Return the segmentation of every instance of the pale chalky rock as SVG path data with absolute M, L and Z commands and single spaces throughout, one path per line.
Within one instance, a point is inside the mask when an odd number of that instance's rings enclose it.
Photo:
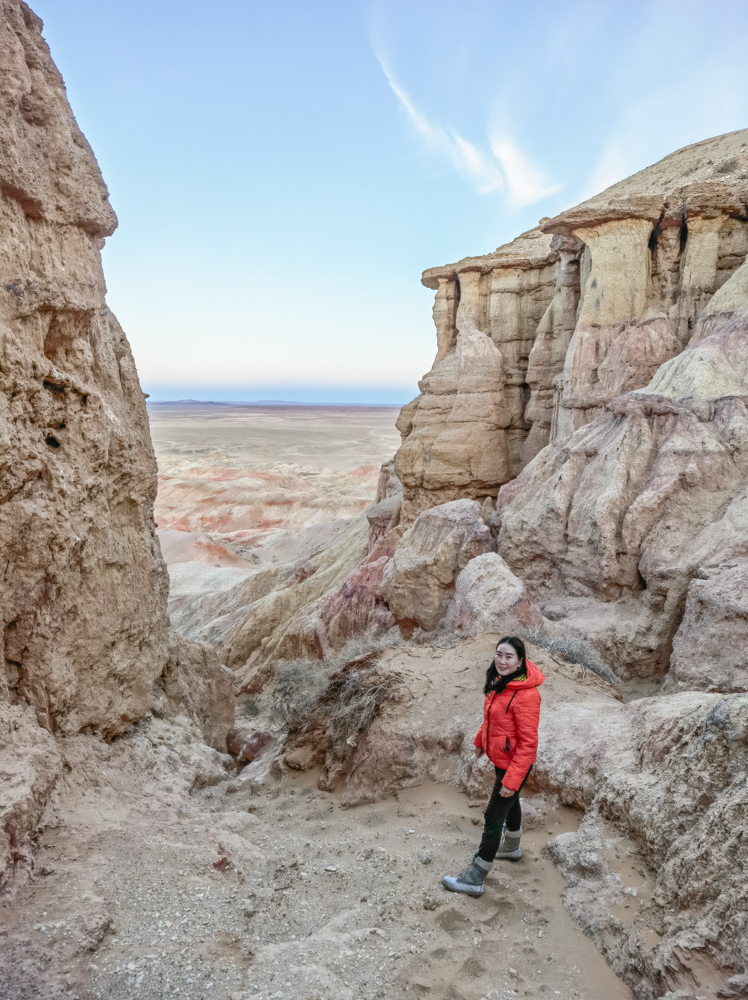
M 703 579 L 693 579 L 688 588 L 684 615 L 674 639 L 667 684 L 672 687 L 728 692 L 748 692 L 748 557 L 737 560 L 728 560 L 713 568 L 702 570 Z
M 736 272 L 748 252 L 748 232 L 743 209 L 748 158 L 748 129 L 688 146 L 525 234 L 493 253 L 425 271 L 422 282 L 436 291 L 434 310 L 438 350 L 433 367 L 420 383 L 421 395 L 403 408 L 398 423 L 403 440 L 395 464 L 404 488 L 403 524 L 410 524 L 421 510 L 461 497 L 494 497 L 499 487 L 517 475 L 544 446 L 564 438 L 602 414 L 604 406 L 623 393 L 645 387 L 662 364 L 679 354 L 691 341 L 697 318 L 715 294 Z
M 542 625 L 542 614 L 530 602 L 523 581 L 513 574 L 504 560 L 496 552 L 488 552 L 473 558 L 456 578 L 454 595 L 447 610 L 446 621 L 449 627 L 459 634 L 471 635 L 483 632 L 496 632 L 511 633 L 521 626 Z
M 548 846 L 568 882 L 564 902 L 618 974 L 648 1000 L 661 997 L 669 989 L 692 987 L 695 995 L 715 997 L 712 984 L 729 978 L 748 956 L 744 900 L 748 860 L 742 832 L 748 815 L 748 787 L 745 781 L 745 756 L 748 743 L 748 696 L 687 692 L 638 700 L 623 705 L 598 696 L 575 702 L 545 701 L 541 719 L 539 755 L 533 774 L 534 787 L 556 792 L 564 802 L 586 810 L 579 832 L 561 835 Z M 638 854 L 639 898 L 630 891 L 624 862 Z M 635 904 L 625 917 L 624 903 Z
M 481 518 L 481 508 L 477 501 L 457 500 L 423 512 L 403 536 L 394 554 L 393 563 L 382 580 L 381 591 L 395 619 L 419 626 L 426 631 L 432 631 L 444 614 L 454 591 L 455 578 L 473 558 L 492 549 L 491 533 Z
M 578 259 L 582 244 L 574 240 L 555 240 L 558 245 L 578 246 L 575 265 L 564 259 L 562 276 L 557 273 L 560 258 L 553 239 L 534 229 L 491 254 L 424 271 L 423 283 L 437 292 L 434 310 L 438 349 L 434 365 L 420 383 L 421 396 L 404 407 L 397 424 L 404 441 L 396 456 L 396 470 L 404 488 L 403 523 L 410 524 L 421 511 L 457 498 L 495 496 L 499 486 L 517 474 L 524 463 L 523 451 L 530 427 L 524 414 L 530 391 L 527 381 L 528 361 L 540 320 L 548 313 L 546 328 L 564 327 L 570 337 L 578 294 Z M 536 366 L 536 378 L 545 385 L 563 367 L 563 353 Z M 555 295 L 557 278 L 567 286 L 567 295 Z
M 690 340 L 696 319 L 716 291 L 734 274 L 748 252 L 748 227 L 736 205 L 745 201 L 745 174 L 748 169 L 748 129 L 700 142 L 676 152 L 542 225 L 543 232 L 581 240 L 585 248 L 581 258 L 582 290 L 577 323 L 567 354 L 559 387 L 551 439 L 566 436 L 601 414 L 605 404 L 626 391 L 646 386 L 660 365 L 680 352 Z
M 662 676 L 667 670 L 673 637 L 680 624 L 689 583 L 700 569 L 748 553 L 748 521 L 742 512 L 748 476 L 748 316 L 747 264 L 743 264 L 713 297 L 701 314 L 687 349 L 661 366 L 647 388 L 624 394 L 606 405 L 601 417 L 541 452 L 526 470 L 499 493 L 499 551 L 514 572 L 522 573 L 530 594 L 543 613 L 592 640 L 613 659 L 616 669 L 641 676 Z

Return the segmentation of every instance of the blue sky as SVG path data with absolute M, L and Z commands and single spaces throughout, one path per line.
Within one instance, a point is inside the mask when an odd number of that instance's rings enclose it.
M 688 143 L 748 125 L 748 75 L 745 71 L 746 0 L 641 0 L 520 4 L 493 0 L 288 0 L 282 2 L 184 0 L 31 0 L 68 88 L 72 106 L 99 159 L 121 225 L 103 252 L 109 300 L 131 340 L 144 389 L 155 398 L 252 399 L 401 403 L 413 396 L 435 353 L 431 293 L 419 284 L 422 269 L 494 249 L 536 223 Z

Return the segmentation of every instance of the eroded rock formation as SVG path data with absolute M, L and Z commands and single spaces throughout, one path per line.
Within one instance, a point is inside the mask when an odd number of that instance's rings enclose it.
M 0 701 L 2 775 L 12 789 L 0 808 L 0 872 L 9 863 L 11 872 L 30 866 L 29 842 L 62 766 L 55 738 L 90 732 L 108 738 L 122 733 L 147 712 L 154 695 L 154 683 L 168 667 L 165 688 L 174 687 L 186 650 L 181 640 L 169 646 L 166 610 L 167 576 L 156 537 L 152 511 L 157 479 L 144 400 L 127 338 L 106 305 L 100 250 L 117 225 L 96 161 L 68 106 L 64 85 L 41 35 L 41 22 L 23 2 L 0 0 L 0 517 L 1 597 L 4 663 Z M 221 677 L 215 659 L 196 673 Z M 222 712 L 233 711 L 227 690 L 207 704 L 223 700 Z M 214 730 L 208 735 L 219 742 L 224 737 Z
M 2 607 L 6 672 L 11 695 L 33 706 L 41 724 L 54 731 L 77 732 L 87 727 L 114 735 L 147 710 L 152 685 L 165 660 L 167 579 L 153 529 L 152 508 L 157 484 L 144 401 L 127 339 L 105 303 L 100 249 L 117 224 L 96 161 L 67 104 L 63 82 L 40 35 L 40 22 L 25 5 L 9 0 L 1 7 L 0 29 L 2 92 L 0 174 L 3 241 L 1 294 L 0 431 L 2 435 L 0 537 L 4 578 Z
M 118 816 L 167 805 L 157 820 L 178 826 L 192 787 L 220 785 L 237 762 L 240 772 L 225 792 L 248 797 L 286 774 L 320 766 L 323 789 L 342 783 L 341 805 L 370 803 L 429 778 L 456 783 L 478 805 L 493 777 L 472 753 L 483 675 L 499 631 L 520 629 L 571 657 L 588 638 L 623 675 L 664 681 L 664 695 L 622 703 L 620 693 L 594 673 L 530 647 L 546 673 L 539 759 L 531 788 L 587 811 L 579 832 L 554 838 L 548 849 L 567 880 L 566 904 L 641 1000 L 735 993 L 748 955 L 744 898 L 746 709 L 745 580 L 748 557 L 748 273 L 745 211 L 748 133 L 735 133 L 681 151 L 489 255 L 425 272 L 424 281 L 436 290 L 437 357 L 419 396 L 400 416 L 403 443 L 394 465 L 383 466 L 375 505 L 357 516 L 284 541 L 273 564 L 255 572 L 235 546 L 272 523 L 284 490 L 328 520 L 342 510 L 302 482 L 247 478 L 216 466 L 165 481 L 164 509 L 190 537 L 166 536 L 176 563 L 240 575 L 219 593 L 195 592 L 172 606 L 182 631 L 214 645 L 170 637 L 165 624 L 166 581 L 151 514 L 156 479 L 142 396 L 125 337 L 106 307 L 98 250 L 115 223 L 94 158 L 77 128 L 33 14 L 18 0 L 0 0 L 3 256 L 0 428 L 4 443 L 0 511 L 6 680 L 0 707 L 0 770 L 10 788 L 0 807 L 0 860 L 19 872 L 33 865 L 29 842 L 56 787 L 96 789 L 105 766 L 120 769 L 100 795 L 98 808 L 127 791 Z M 246 879 L 243 867 L 266 860 L 241 834 L 261 820 L 246 809 L 226 809 L 204 868 Z M 181 502 L 221 497 L 208 523 L 189 520 Z M 652 898 L 637 897 L 621 873 L 633 862 Z M 270 865 L 288 824 L 289 810 L 276 813 Z M 245 717 L 232 729 L 234 684 L 243 697 Z M 93 924 L 98 947 L 111 923 L 105 912 Z M 141 797 L 141 775 L 154 771 L 149 800 Z M 120 740 L 109 743 L 149 709 L 153 712 Z M 203 532 L 224 528 L 221 544 Z M 348 515 L 362 507 L 354 490 Z
M 396 471 L 404 486 L 403 521 L 409 525 L 421 511 L 458 498 L 495 496 L 499 486 L 515 476 L 522 467 L 529 427 L 525 412 L 530 393 L 527 367 L 540 321 L 546 316 L 545 329 L 557 330 L 562 339 L 573 326 L 569 312 L 574 313 L 578 296 L 578 240 L 554 240 L 536 228 L 489 255 L 426 271 L 422 283 L 437 291 L 434 309 L 438 349 L 433 367 L 420 383 L 421 395 L 404 407 L 397 424 L 404 441 L 396 456 Z M 563 362 L 553 347 L 535 367 L 534 377 L 544 386 Z
M 594 638 L 623 671 L 642 676 L 660 676 L 667 670 L 673 638 L 681 622 L 689 582 L 700 572 L 748 552 L 748 533 L 743 496 L 748 480 L 748 295 L 745 288 L 748 265 L 743 264 L 711 299 L 699 317 L 686 350 L 662 365 L 648 386 L 611 400 L 597 419 L 545 449 L 523 473 L 499 493 L 499 550 L 512 569 L 526 580 L 531 594 L 555 620 L 573 615 L 575 628 Z M 721 682 L 705 673 L 690 678 L 693 686 L 718 686 Z
M 460 497 L 491 497 L 548 443 L 562 439 L 600 414 L 607 403 L 625 392 L 644 387 L 663 363 L 682 351 L 692 338 L 697 318 L 717 290 L 735 273 L 748 251 L 748 227 L 745 222 L 746 132 L 714 138 L 681 150 L 490 254 L 424 272 L 423 283 L 437 291 L 434 309 L 438 350 L 433 368 L 421 382 L 421 395 L 403 409 L 398 425 L 404 440 L 397 456 L 397 471 L 405 486 L 403 520 L 408 525 L 421 510 Z
M 748 130 L 690 146 L 492 254 L 425 273 L 435 290 L 438 354 L 418 399 L 404 408 L 400 421 L 403 442 L 394 466 L 403 483 L 402 520 L 384 531 L 389 540 L 378 592 L 406 636 L 414 635 L 430 675 L 416 693 L 420 713 L 410 703 L 418 681 L 404 666 L 415 653 L 384 649 L 376 668 L 390 677 L 393 693 L 366 732 L 356 735 L 343 769 L 345 804 L 372 801 L 455 766 L 459 785 L 479 797 L 488 778 L 470 755 L 468 728 L 457 712 L 463 690 L 455 674 L 427 696 L 442 657 L 458 673 L 468 642 L 448 654 L 440 648 L 443 637 L 488 632 L 485 642 L 513 626 L 590 665 L 580 643 L 591 642 L 605 663 L 659 695 L 622 704 L 613 687 L 558 687 L 566 664 L 545 662 L 549 673 L 535 786 L 587 811 L 579 832 L 552 840 L 549 849 L 567 881 L 566 905 L 641 999 L 738 995 L 748 950 L 744 908 L 745 852 L 745 565 L 748 560 L 748 221 Z M 325 766 L 313 742 L 288 749 L 290 767 Z M 644 882 L 638 898 L 624 876 L 633 857 Z M 347 593 L 355 604 L 357 589 L 343 585 L 330 605 L 340 614 Z M 376 578 L 368 575 L 365 601 L 376 604 Z M 444 708 L 439 697 L 451 685 L 456 708 Z M 498 493 L 496 514 L 485 499 Z

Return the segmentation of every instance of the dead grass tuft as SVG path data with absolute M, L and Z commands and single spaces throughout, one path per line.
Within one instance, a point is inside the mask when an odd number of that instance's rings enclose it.
M 297 660 L 276 664 L 273 697 L 274 710 L 289 731 L 288 747 L 314 746 L 316 757 L 323 767 L 323 784 L 328 786 L 346 770 L 346 765 L 359 741 L 369 728 L 384 702 L 395 696 L 401 684 L 399 676 L 395 671 L 384 669 L 378 660 L 382 649 L 405 644 L 400 637 L 364 634 L 348 641 L 342 649 L 317 662 Z
M 560 655 L 566 662 L 581 665 L 584 673 L 587 668 L 620 691 L 624 685 L 620 677 L 608 666 L 600 661 L 598 654 L 592 645 L 581 639 L 571 636 L 550 636 L 539 627 L 519 627 L 515 633 L 524 640 L 546 650 L 554 661 L 559 662 L 555 654 Z

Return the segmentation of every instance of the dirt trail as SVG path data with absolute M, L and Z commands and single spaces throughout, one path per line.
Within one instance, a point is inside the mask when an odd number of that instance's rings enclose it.
M 579 816 L 535 795 L 540 825 L 526 833 L 521 862 L 497 864 L 479 900 L 449 894 L 440 885 L 441 874 L 457 871 L 478 842 L 481 814 L 454 786 L 427 781 L 381 803 L 341 811 L 337 794 L 318 791 L 313 773 L 288 772 L 254 793 L 237 787 L 213 751 L 209 786 L 191 794 L 184 776 L 190 752 L 184 732 L 157 720 L 146 720 L 114 745 L 98 744 L 99 760 L 75 773 L 76 793 L 65 796 L 41 842 L 34 878 L 0 914 L 0 995 L 8 1000 L 63 997 L 154 1000 L 174 996 L 199 1000 L 344 1000 L 422 996 L 442 1000 L 503 1000 L 514 997 L 624 1000 L 631 995 L 561 905 L 562 878 L 541 850 L 551 837 L 576 827 Z

